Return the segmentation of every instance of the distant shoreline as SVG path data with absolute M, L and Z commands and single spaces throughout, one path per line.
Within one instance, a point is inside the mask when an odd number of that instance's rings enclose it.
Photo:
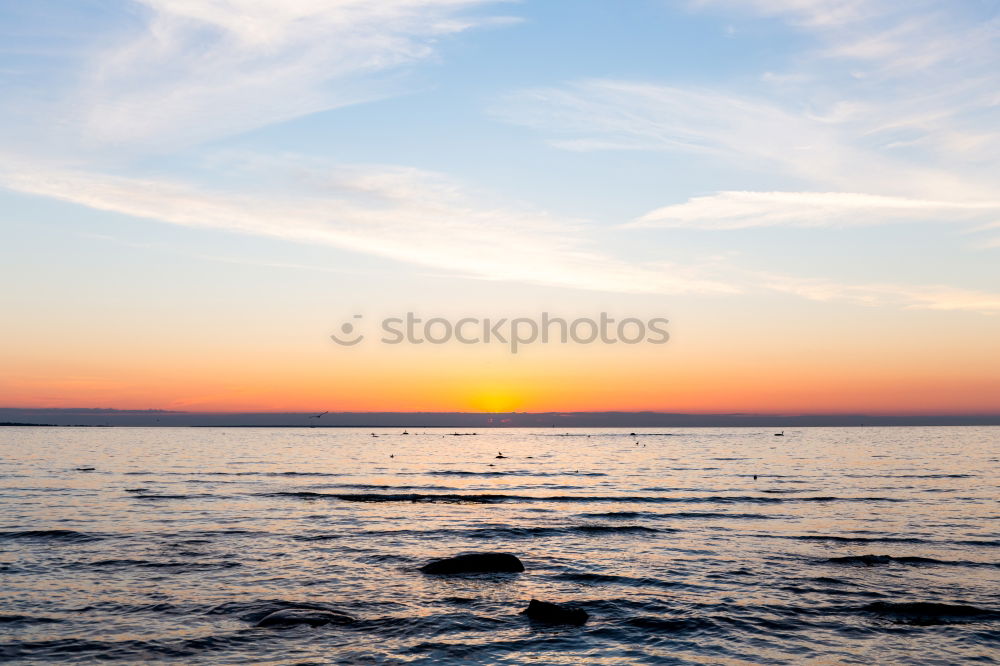
M 158 410 L 68 409 L 42 409 L 0 408 L 0 427 L 210 427 L 233 428 L 347 428 L 397 429 L 434 428 L 458 429 L 464 432 L 504 428 L 562 429 L 597 428 L 761 428 L 856 427 L 977 426 L 1000 426 L 1000 414 L 952 414 L 884 415 L 849 414 L 744 414 L 734 413 L 700 414 L 654 412 L 546 412 L 540 413 L 410 412 L 327 412 L 322 414 L 299 412 L 264 413 L 260 412 L 228 413 L 175 412 Z

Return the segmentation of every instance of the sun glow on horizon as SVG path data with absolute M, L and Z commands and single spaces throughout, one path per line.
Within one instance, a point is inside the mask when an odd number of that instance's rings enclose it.
M 492 386 L 471 391 L 468 398 L 468 404 L 471 411 L 490 413 L 508 413 L 521 410 L 524 405 L 524 400 L 517 390 L 508 386 Z

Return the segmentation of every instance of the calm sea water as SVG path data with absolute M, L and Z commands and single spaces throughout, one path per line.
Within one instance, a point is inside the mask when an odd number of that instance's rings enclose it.
M 352 429 L 0 428 L 0 660 L 164 662 L 221 664 L 394 663 L 610 664 L 857 663 L 994 663 L 1000 659 L 1000 428 L 812 428 L 787 431 L 783 438 L 755 429 L 613 430 L 493 430 L 455 437 L 450 430 L 356 430 Z M 430 559 L 471 551 L 506 551 L 522 558 L 525 573 L 441 578 L 415 570 Z M 271 610 L 300 606 L 330 608 L 358 618 L 348 626 L 256 628 L 254 622 Z M 536 625 L 519 614 L 531 598 L 577 605 L 592 615 L 584 627 Z

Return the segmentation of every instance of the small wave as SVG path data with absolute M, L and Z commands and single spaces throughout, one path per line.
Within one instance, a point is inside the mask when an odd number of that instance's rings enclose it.
M 448 470 L 442 471 L 435 471 L 415 473 L 400 473 L 400 475 L 412 475 L 443 476 L 474 477 L 497 477 L 508 476 L 512 474 L 511 472 L 495 471 L 474 472 L 470 471 Z
M 387 530 L 370 530 L 359 533 L 367 537 L 382 537 L 395 538 L 409 536 L 428 538 L 455 537 L 467 539 L 522 539 L 557 536 L 629 534 L 633 535 L 673 533 L 679 531 L 671 528 L 656 528 L 640 525 L 598 525 L 585 524 L 560 527 L 556 526 L 550 527 L 542 526 L 520 527 L 504 525 L 491 525 L 467 529 L 451 529 L 447 528 L 427 530 L 409 529 Z M 315 534 L 295 535 L 293 539 L 299 541 L 319 541 L 339 539 L 346 535 L 340 532 Z
M 638 488 L 639 491 L 644 492 L 669 493 L 692 492 L 699 492 L 703 490 L 703 488 L 693 487 L 678 487 L 656 486 L 648 486 L 644 487 Z
M 637 519 L 641 518 L 650 519 L 744 519 L 768 520 L 782 518 L 782 516 L 754 513 L 703 512 L 682 512 L 664 513 L 629 511 L 622 511 L 618 512 L 579 513 L 579 517 L 592 518 L 621 519 Z
M 585 524 L 562 527 L 546 527 L 542 526 L 528 527 L 497 526 L 467 530 L 448 530 L 442 531 L 450 534 L 467 538 L 487 539 L 506 538 L 527 538 L 574 535 L 611 535 L 618 534 L 641 535 L 648 535 L 679 531 L 673 529 L 655 528 L 639 525 L 600 525 Z M 435 535 L 436 530 L 422 533 L 430 536 Z
M 268 532 L 258 530 L 242 529 L 215 529 L 213 530 L 197 530 L 174 533 L 172 535 L 182 535 L 191 539 L 183 543 L 199 543 L 197 542 L 207 543 L 207 540 L 196 541 L 195 539 L 212 536 L 254 535 L 267 535 Z M 169 536 L 165 533 L 164 536 Z
M 333 489 L 337 488 L 367 490 L 426 490 L 430 491 L 441 490 L 450 490 L 451 488 L 447 486 L 421 485 L 417 486 L 404 485 L 364 484 L 360 483 L 356 484 L 342 483 L 336 484 L 309 484 L 309 487 L 316 488 L 324 488 Z
M 182 500 L 197 499 L 220 498 L 220 495 L 210 494 L 151 494 L 135 493 L 130 496 L 135 499 L 150 500 Z
M 610 512 L 588 513 L 579 514 L 580 517 L 589 518 L 626 519 L 649 518 L 657 518 L 663 515 L 649 512 L 627 511 L 620 511 L 616 512 Z
M 436 471 L 413 473 L 401 473 L 401 475 L 414 474 L 433 476 L 485 477 L 523 476 L 530 477 L 553 477 L 566 476 L 599 477 L 607 476 L 607 473 L 570 471 L 556 472 L 518 471 L 519 470 L 505 471 L 484 471 L 441 470 Z
M 278 599 L 268 599 L 243 602 L 229 602 L 218 605 L 206 611 L 205 615 L 228 615 L 233 616 L 245 622 L 255 623 L 272 613 L 279 610 L 295 608 L 336 612 L 340 613 L 343 609 L 322 603 L 298 601 L 290 601 Z
M 134 559 L 107 559 L 83 563 L 73 563 L 71 567 L 84 566 L 90 568 L 104 569 L 109 568 L 140 568 L 169 569 L 179 571 L 197 571 L 232 568 L 242 566 L 240 562 L 230 561 L 210 562 L 154 561 Z
M 33 641 L 17 641 L 9 643 L 0 643 L 0 660 L 10 660 L 29 659 L 52 663 L 79 660 L 85 655 L 93 656 L 100 655 L 106 658 L 110 656 L 120 658 L 124 656 L 136 657 L 143 654 L 148 645 L 146 642 L 132 640 L 121 642 L 97 641 L 83 639 L 67 638 L 60 639 Z
M 237 647 L 244 647 L 258 640 L 254 633 L 229 633 L 176 640 L 162 640 L 146 641 L 131 639 L 118 641 L 71 638 L 5 643 L 0 643 L 0 659 L 41 661 L 42 663 L 85 662 L 89 663 L 98 661 L 123 660 L 127 663 L 145 663 L 165 661 L 187 663 L 202 662 L 206 653 L 230 651 Z
M 277 492 L 259 493 L 255 495 L 265 497 L 279 497 L 300 498 L 307 499 L 312 498 L 335 497 L 337 496 L 335 495 L 327 493 L 322 493 L 314 491 L 275 491 Z
M 718 467 L 672 467 L 668 470 L 677 471 L 716 471 L 721 469 Z
M 633 439 L 640 437 L 690 437 L 694 438 L 725 437 L 744 437 L 752 435 L 758 435 L 763 433 L 686 433 L 654 432 L 631 432 L 627 433 L 619 432 L 611 432 L 585 433 L 540 433 L 535 436 L 542 437 L 553 437 L 604 438 L 621 437 Z
M 824 576 L 817 577 L 812 577 L 805 580 L 815 583 L 819 583 L 825 585 L 836 585 L 840 586 L 847 585 L 853 585 L 853 583 L 845 580 Z
M 325 541 L 343 538 L 347 534 L 343 533 L 326 533 L 324 534 L 314 534 L 306 535 L 298 534 L 291 537 L 293 540 L 300 541 Z
M 401 502 L 424 503 L 497 503 L 517 499 L 517 496 L 499 495 L 427 494 L 410 493 L 398 494 L 364 493 L 323 493 L 311 491 L 285 491 L 281 492 L 260 493 L 259 496 L 276 497 L 284 497 L 304 499 L 332 499 L 355 502 Z
M 242 471 L 238 472 L 218 471 L 200 472 L 196 470 L 190 471 L 137 471 L 125 472 L 125 475 L 148 476 L 174 476 L 178 475 L 191 476 L 235 476 L 239 477 L 248 476 L 307 477 L 331 477 L 342 476 L 341 474 L 325 472 L 305 471 Z
M 894 502 L 903 500 L 879 497 L 840 497 L 830 496 L 789 498 L 750 496 L 705 496 L 683 497 L 643 496 L 587 496 L 565 495 L 534 496 L 502 494 L 435 494 L 413 493 L 392 494 L 370 493 L 323 493 L 308 491 L 285 491 L 257 494 L 261 496 L 309 499 L 338 499 L 343 501 L 366 502 L 459 503 L 550 502 L 568 502 L 591 503 L 605 502 L 626 503 L 659 503 L 772 504 L 802 502 Z
M 604 533 L 656 533 L 663 530 L 640 525 L 599 525 L 582 525 L 571 528 L 572 530 L 585 533 L 593 533 L 597 534 Z
M 902 479 L 906 478 L 911 479 L 951 479 L 974 478 L 978 475 L 972 474 L 879 474 L 847 474 L 842 475 L 847 478 L 895 478 Z
M 827 558 L 826 562 L 841 564 L 860 564 L 868 566 L 893 563 L 893 562 L 906 564 L 933 563 L 943 563 L 942 561 L 931 558 L 915 557 L 896 557 L 885 555 L 866 554 L 862 555 L 843 556 Z
M 359 562 L 379 564 L 386 563 L 395 564 L 414 565 L 421 561 L 414 557 L 392 553 L 382 553 L 380 554 L 366 555 L 355 558 Z
M 681 583 L 646 577 L 633 577 L 605 574 L 582 572 L 569 572 L 552 575 L 552 579 L 578 583 L 619 585 L 646 588 L 675 588 L 685 585 Z
M 664 517 L 669 518 L 694 519 L 725 519 L 758 520 L 769 520 L 786 518 L 785 516 L 754 513 L 738 513 L 716 512 L 677 512 L 675 513 L 663 514 Z
M 32 624 L 45 624 L 62 622 L 62 620 L 54 618 L 32 616 L 20 615 L 0 615 L 0 624 L 10 625 L 11 624 L 25 625 Z
M 971 566 L 1000 567 L 1000 563 L 986 563 L 956 560 L 942 560 L 934 558 L 915 556 L 898 556 L 868 554 L 862 555 L 835 557 L 828 558 L 824 561 L 837 564 L 875 566 L 895 563 L 900 564 L 920 565 L 922 564 L 944 566 Z
M 843 543 L 910 543 L 912 544 L 935 543 L 927 540 L 915 537 L 892 537 L 888 536 L 874 537 L 862 537 L 831 535 L 761 535 L 770 538 L 780 538 L 807 541 L 823 541 Z
M 475 646 L 449 640 L 439 643 L 426 639 L 430 637 L 443 635 L 456 628 L 464 632 L 475 632 L 471 635 L 495 635 L 499 630 L 509 627 L 511 619 L 494 617 L 487 614 L 472 613 L 467 609 L 460 609 L 458 613 L 449 608 L 450 612 L 415 615 L 410 614 L 378 617 L 360 620 L 355 626 L 363 635 L 378 636 L 391 639 L 416 639 L 416 644 L 403 650 L 403 654 L 431 653 L 433 658 L 419 661 L 422 663 L 485 663 L 473 658 L 477 650 Z M 365 659 L 354 663 L 386 663 L 381 659 Z M 399 659 L 388 663 L 414 663 L 410 660 Z M 442 656 L 442 650 L 447 650 L 447 656 Z
M 0 532 L 0 539 L 21 540 L 45 540 L 61 542 L 83 542 L 99 540 L 103 537 L 70 530 L 54 529 L 52 530 L 39 530 Z
M 899 475 L 894 478 L 919 478 L 934 479 L 957 478 L 973 478 L 978 475 L 972 474 L 914 474 L 912 475 Z
M 703 633 L 717 625 L 712 619 L 695 617 L 681 618 L 668 618 L 652 616 L 641 616 L 625 620 L 626 624 L 642 630 L 651 630 L 668 635 L 679 635 L 687 633 Z
M 790 498 L 786 501 L 792 502 L 805 501 L 828 502 L 837 502 L 841 501 L 846 502 L 906 502 L 907 499 L 876 496 L 864 497 L 849 497 L 827 496 L 808 496 L 810 497 Z
M 534 526 L 522 527 L 500 524 L 464 529 L 408 530 L 387 532 L 381 531 L 365 532 L 369 535 L 384 536 L 399 535 L 403 533 L 432 538 L 446 536 L 467 539 L 513 539 L 569 536 L 601 537 L 618 535 L 643 536 L 678 533 L 682 530 L 668 527 L 652 527 L 640 525 L 581 524 L 561 526 Z
M 987 620 L 1000 618 L 1000 612 L 962 604 L 950 604 L 935 602 L 874 602 L 861 608 L 862 611 L 895 619 L 899 621 L 916 624 L 944 624 L 965 621 Z
M 86 606 L 69 609 L 67 611 L 75 614 L 96 613 L 112 616 L 151 615 L 189 616 L 194 613 L 203 612 L 204 607 L 196 604 L 190 604 L 176 605 L 168 603 L 136 604 L 122 603 L 107 601 L 102 601 Z

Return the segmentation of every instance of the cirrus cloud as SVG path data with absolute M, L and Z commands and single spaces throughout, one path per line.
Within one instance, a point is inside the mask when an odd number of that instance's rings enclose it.
M 774 192 L 724 191 L 710 195 L 694 197 L 683 203 L 665 206 L 649 212 L 622 226 L 631 227 L 691 228 L 709 230 L 736 229 L 767 226 L 816 227 L 834 227 L 861 226 L 894 222 L 965 222 L 978 219 L 993 223 L 1000 215 L 1000 201 L 943 201 L 843 192 Z

